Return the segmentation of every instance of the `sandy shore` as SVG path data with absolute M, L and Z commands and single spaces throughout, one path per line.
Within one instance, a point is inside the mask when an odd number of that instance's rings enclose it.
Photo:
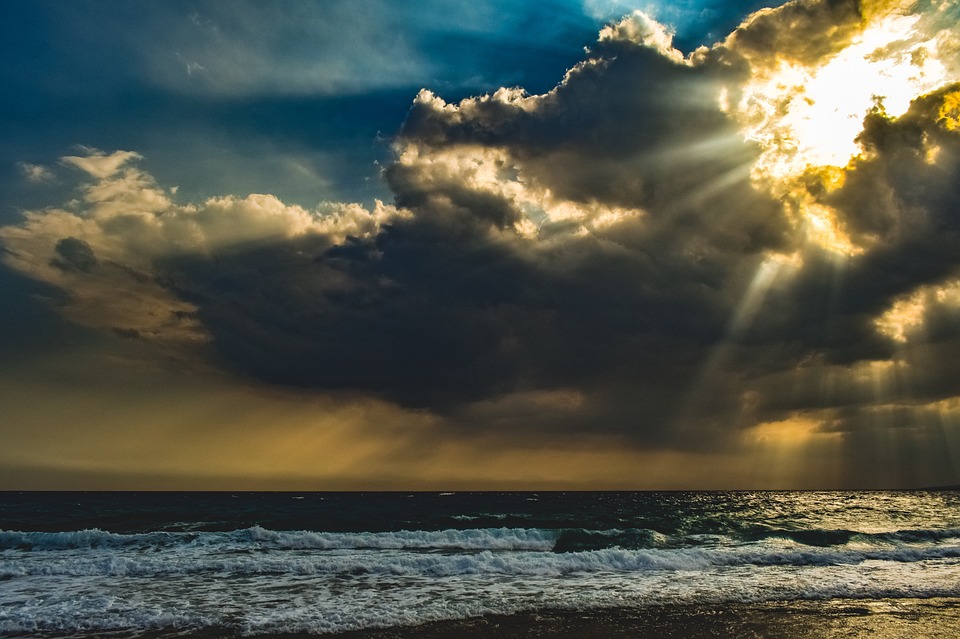
M 623 608 L 582 611 L 541 611 L 511 615 L 494 615 L 462 620 L 436 622 L 415 626 L 374 629 L 319 636 L 328 639 L 687 639 L 713 638 L 734 639 L 939 639 L 960 637 L 960 599 L 883 599 L 879 600 L 834 600 L 814 602 L 775 602 L 751 604 L 658 606 L 638 609 Z M 106 637 L 113 639 L 169 639 L 173 638 L 236 639 L 242 635 L 211 629 L 198 631 L 183 629 L 177 631 L 125 632 L 60 635 L 73 638 Z M 316 639 L 319 635 L 297 634 L 258 635 L 253 639 Z M 30 636 L 54 637 L 59 635 L 43 634 Z
M 419 626 L 350 632 L 334 636 L 340 639 L 530 639 L 693 639 L 698 638 L 748 639 L 763 638 L 798 639 L 927 639 L 960 638 L 960 599 L 883 599 L 879 600 L 834 600 L 814 602 L 779 602 L 709 606 L 661 606 L 638 609 L 609 609 L 586 611 L 543 611 L 504 616 L 490 616 L 473 619 L 430 623 Z M 305 635 L 286 635 L 270 639 L 301 639 Z

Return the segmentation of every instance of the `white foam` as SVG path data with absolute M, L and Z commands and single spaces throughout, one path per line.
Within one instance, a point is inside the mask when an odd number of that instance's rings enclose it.
M 414 531 L 337 533 L 302 531 L 274 531 L 255 526 L 248 529 L 230 532 L 156 532 L 137 534 L 120 534 L 94 529 L 71 532 L 34 532 L 0 531 L 0 549 L 57 550 L 64 549 L 115 548 L 125 546 L 218 545 L 226 546 L 252 544 L 261 547 L 288 549 L 399 549 L 502 550 L 550 550 L 556 542 L 557 531 L 511 528 L 426 531 Z
M 378 575 L 439 576 L 470 575 L 553 576 L 614 572 L 691 571 L 717 567 L 748 566 L 811 566 L 856 565 L 870 560 L 905 563 L 960 557 L 960 546 L 946 543 L 866 545 L 820 548 L 774 538 L 755 543 L 735 546 L 627 550 L 618 548 L 562 553 L 550 552 L 556 536 L 554 532 L 523 529 L 420 531 L 404 531 L 389 533 L 322 533 L 270 531 L 258 527 L 231 533 L 152 533 L 145 535 L 118 535 L 95 530 L 76 533 L 8 533 L 27 536 L 35 546 L 10 546 L 0 553 L 0 577 L 36 575 L 109 576 L 192 575 L 206 573 L 233 575 Z
M 436 531 L 348 532 L 276 531 L 254 526 L 247 529 L 228 532 L 155 532 L 132 534 L 119 534 L 96 529 L 67 532 L 36 532 L 0 531 L 0 550 L 53 550 L 130 547 L 163 547 L 193 545 L 216 546 L 244 546 L 260 548 L 333 550 L 343 549 L 495 550 L 551 550 L 564 531 L 518 528 L 451 529 Z M 808 549 L 811 557 L 819 554 L 825 557 L 838 556 L 858 544 L 879 548 L 894 547 L 910 548 L 945 542 L 960 543 L 960 529 L 908 530 L 868 535 L 851 533 L 851 543 L 825 546 L 811 546 L 791 540 L 789 531 L 769 535 L 767 542 L 779 544 L 788 549 L 798 547 Z M 720 535 L 686 535 L 682 541 L 717 546 L 735 546 L 743 543 L 732 537 Z M 621 530 L 579 531 L 599 539 L 607 538 L 612 544 L 627 531 Z M 656 546 L 667 545 L 670 539 L 657 531 L 646 531 Z M 480 518 L 472 516 L 453 516 L 457 520 L 468 521 Z
M 457 574 L 452 576 L 356 575 L 351 576 L 253 575 L 240 580 L 221 575 L 202 575 L 192 578 L 49 579 L 30 577 L 8 581 L 0 591 L 0 634 L 58 631 L 219 627 L 254 634 L 290 632 L 331 632 L 461 618 L 487 613 L 509 613 L 547 607 L 582 609 L 613 606 L 640 607 L 658 604 L 748 602 L 789 599 L 821 599 L 831 597 L 923 597 L 960 595 L 956 562 L 925 561 L 912 563 L 873 562 L 865 566 L 756 566 L 714 567 L 704 570 L 654 571 L 640 574 L 611 572 L 574 574 L 559 578 L 550 575 L 518 576 Z
M 415 531 L 340 533 L 297 531 L 287 531 L 279 532 L 256 527 L 248 529 L 253 540 L 270 543 L 278 548 L 303 549 L 424 549 L 487 550 L 550 550 L 556 542 L 556 532 L 533 529 L 514 529 L 508 528 L 429 531 Z
M 751 543 L 737 543 L 728 538 L 711 539 L 712 546 L 631 550 L 618 548 L 562 553 L 550 552 L 560 532 L 528 529 L 489 529 L 371 533 L 321 533 L 253 528 L 230 532 L 116 534 L 95 530 L 66 533 L 0 532 L 0 634 L 221 627 L 230 633 L 333 632 L 550 607 L 583 608 L 701 602 L 710 603 L 839 597 L 909 597 L 960 596 L 960 546 L 948 535 L 902 535 L 828 547 L 807 546 L 778 536 Z

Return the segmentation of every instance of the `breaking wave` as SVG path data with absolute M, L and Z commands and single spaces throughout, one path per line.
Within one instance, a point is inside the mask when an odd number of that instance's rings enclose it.
M 525 529 L 484 529 L 374 533 L 333 533 L 298 531 L 274 531 L 257 527 L 225 533 L 152 533 L 125 535 L 96 530 L 59 533 L 0 531 L 0 577 L 8 578 L 29 575 L 118 575 L 137 576 L 212 573 L 224 575 L 376 575 L 444 576 L 489 574 L 554 576 L 616 572 L 693 571 L 722 566 L 816 566 L 853 565 L 868 561 L 909 562 L 960 557 L 958 531 L 913 530 L 874 534 L 835 535 L 836 544 L 823 544 L 825 538 L 773 533 L 747 544 L 717 537 L 680 543 L 654 531 L 560 531 Z
M 638 529 L 591 530 L 578 528 L 560 529 L 500 528 L 452 529 L 433 531 L 353 532 L 276 531 L 255 526 L 230 532 L 159 532 L 123 534 L 94 529 L 69 532 L 34 532 L 0 531 L 0 550 L 43 550 L 191 546 L 246 546 L 252 549 L 330 550 L 345 549 L 380 549 L 494 551 L 551 551 L 555 553 L 581 552 L 616 548 L 637 550 L 646 549 L 716 547 L 779 540 L 820 548 L 833 548 L 856 544 L 880 545 L 887 544 L 928 544 L 960 539 L 960 529 L 922 529 L 869 533 L 847 530 L 787 530 L 773 529 L 753 530 L 740 535 L 716 534 L 667 535 L 654 530 Z

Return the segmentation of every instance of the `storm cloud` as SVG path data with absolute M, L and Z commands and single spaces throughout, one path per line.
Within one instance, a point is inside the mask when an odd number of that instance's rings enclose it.
M 438 416 L 451 430 L 618 434 L 638 446 L 694 449 L 732 446 L 750 428 L 804 417 L 823 433 L 851 433 L 887 413 L 886 429 L 928 423 L 930 414 L 955 415 L 958 357 L 930 358 L 930 348 L 960 355 L 960 86 L 948 82 L 915 99 L 904 113 L 889 114 L 880 99 L 858 121 L 857 153 L 839 165 L 798 162 L 802 140 L 783 152 L 784 133 L 765 135 L 769 117 L 789 114 L 803 98 L 789 95 L 762 104 L 758 87 L 786 64 L 814 73 L 862 40 L 871 25 L 909 14 L 891 3 L 810 0 L 758 12 L 717 45 L 685 54 L 674 48 L 669 30 L 640 12 L 607 26 L 583 59 L 549 92 L 534 95 L 514 87 L 450 103 L 427 89 L 420 92 L 393 144 L 395 159 L 382 173 L 395 201 L 373 207 L 331 202 L 310 211 L 268 195 L 230 196 L 181 205 L 142 168 L 137 153 L 92 151 L 61 160 L 88 179 L 71 205 L 29 212 L 21 225 L 0 228 L 8 265 L 68 292 L 62 313 L 77 322 L 178 349 L 247 379 L 293 387 L 370 396 Z M 930 9 L 895 53 L 922 61 L 954 47 L 957 27 L 943 26 L 944 9 Z M 770 161 L 773 152 L 787 153 L 789 174 Z M 945 63 L 942 74 L 955 82 L 954 68 Z

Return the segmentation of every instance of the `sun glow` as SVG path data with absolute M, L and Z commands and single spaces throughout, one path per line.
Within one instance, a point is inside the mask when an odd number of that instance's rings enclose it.
M 760 423 L 748 430 L 745 435 L 758 443 L 780 447 L 785 446 L 796 446 L 805 444 L 815 437 L 836 437 L 834 433 L 823 431 L 823 422 L 813 417 L 797 414 L 781 421 Z
M 747 138 L 760 144 L 764 153 L 754 169 L 758 175 L 784 178 L 802 173 L 809 166 L 844 166 L 860 152 L 855 139 L 862 129 L 863 118 L 872 110 L 879 108 L 892 117 L 902 115 L 914 98 L 937 88 L 947 81 L 948 73 L 936 56 L 937 41 L 921 35 L 918 25 L 921 16 L 889 15 L 867 28 L 847 47 L 818 67 L 811 68 L 780 60 L 773 68 L 759 71 L 747 87 L 737 108 L 745 124 L 744 132 Z
M 944 101 L 939 113 L 940 120 L 948 130 L 955 131 L 960 131 L 960 91 L 955 91 L 948 94 L 944 97 Z
M 941 285 L 921 287 L 909 294 L 897 298 L 889 308 L 874 321 L 877 331 L 900 344 L 909 343 L 922 336 L 929 314 L 934 313 L 956 315 L 960 308 L 960 280 L 954 280 Z
M 920 16 L 891 12 L 873 19 L 847 47 L 812 66 L 782 58 L 754 68 L 750 82 L 743 88 L 739 102 L 733 105 L 727 92 L 720 96 L 721 106 L 740 120 L 744 137 L 760 146 L 761 152 L 751 171 L 751 179 L 786 203 L 793 223 L 809 243 L 844 257 L 864 252 L 847 234 L 833 209 L 806 188 L 804 180 L 813 174 L 822 177 L 821 184 L 828 191 L 841 185 L 845 167 L 863 151 L 856 140 L 863 129 L 864 117 L 874 110 L 895 118 L 905 113 L 913 99 L 938 88 L 949 80 L 950 73 L 941 60 L 941 39 L 929 33 Z M 953 122 L 960 106 L 945 106 L 941 118 Z M 840 176 L 838 181 L 830 176 L 831 171 Z

